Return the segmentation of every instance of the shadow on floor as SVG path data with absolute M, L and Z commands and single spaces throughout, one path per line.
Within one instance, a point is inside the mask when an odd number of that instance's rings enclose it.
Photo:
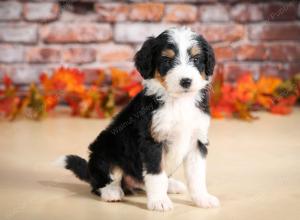
M 62 189 L 67 190 L 75 194 L 72 196 L 75 196 L 92 199 L 97 201 L 98 202 L 102 202 L 100 198 L 100 197 L 97 196 L 87 191 L 89 186 L 85 184 L 70 183 L 53 181 L 46 180 L 48 181 L 38 181 L 38 183 L 46 187 L 50 187 Z M 131 197 L 144 197 L 146 202 L 146 197 L 144 192 L 142 191 L 138 191 L 131 195 L 126 195 L 126 196 L 122 202 L 125 204 L 132 205 L 130 206 L 135 206 L 142 209 L 147 210 L 146 203 L 138 202 L 126 199 L 126 198 Z
M 88 187 L 90 187 L 85 184 L 71 183 L 52 181 L 46 180 L 48 181 L 38 181 L 38 183 L 46 187 L 50 187 L 62 189 L 67 190 L 70 192 L 74 193 L 73 197 L 74 196 L 91 199 L 102 202 L 100 198 L 98 196 L 94 195 L 88 191 Z M 134 206 L 141 209 L 148 210 L 146 206 L 146 196 L 144 191 L 139 190 L 134 192 L 134 194 L 130 195 L 126 195 L 122 203 L 127 205 Z M 171 200 L 176 203 L 181 204 L 188 206 L 194 206 L 194 204 L 190 201 L 177 198 L 174 198 L 174 195 L 171 195 Z M 129 198 L 135 197 L 136 198 L 143 197 L 145 202 L 139 202 L 128 199 Z
M 45 180 L 47 181 L 38 181 L 38 183 L 44 186 L 68 190 L 70 192 L 74 193 L 74 196 L 82 197 L 96 200 L 100 200 L 98 199 L 100 198 L 92 194 L 88 191 L 89 189 L 87 185 L 85 184 L 70 183 L 53 181 Z

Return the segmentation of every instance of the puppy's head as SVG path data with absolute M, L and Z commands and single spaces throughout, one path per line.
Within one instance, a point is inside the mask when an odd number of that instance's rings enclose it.
M 155 38 L 156 37 L 151 37 L 146 40 L 141 48 L 137 53 L 135 57 L 135 63 L 136 67 L 145 80 L 146 86 L 159 87 L 171 95 L 177 96 L 181 94 L 197 92 L 203 88 L 210 82 L 215 63 L 215 59 L 213 51 L 211 47 L 203 37 L 186 28 L 172 28 L 165 31 Z

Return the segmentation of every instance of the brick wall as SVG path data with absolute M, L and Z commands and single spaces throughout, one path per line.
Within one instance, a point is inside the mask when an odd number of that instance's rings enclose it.
M 95 69 L 114 66 L 126 69 L 133 69 L 132 58 L 135 52 L 147 36 L 159 33 L 169 27 L 177 25 L 187 25 L 205 36 L 214 46 L 218 64 L 217 69 L 223 71 L 227 80 L 234 80 L 237 75 L 245 70 L 251 70 L 257 77 L 259 73 L 280 74 L 286 77 L 300 71 L 300 1 L 266 1 L 204 0 L 173 0 L 156 1 L 146 3 L 142 1 L 68 0 L 60 1 L 50 0 L 20 1 L 9 0 L 11 1 L 0 1 L 0 74 L 10 73 L 16 83 L 27 83 L 37 80 L 40 72 L 49 71 L 53 68 L 62 65 L 79 67 L 87 72 L 88 78 L 92 78 Z

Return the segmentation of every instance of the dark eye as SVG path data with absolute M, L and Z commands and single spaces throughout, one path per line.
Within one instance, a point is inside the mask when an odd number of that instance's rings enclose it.
M 192 58 L 194 63 L 198 63 L 200 59 L 199 56 L 196 56 Z
M 167 57 L 162 57 L 164 63 L 169 64 L 167 65 L 171 65 L 173 60 L 171 58 Z

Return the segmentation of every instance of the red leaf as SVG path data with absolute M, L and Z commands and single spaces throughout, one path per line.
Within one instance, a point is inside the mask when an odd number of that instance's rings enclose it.
M 4 74 L 3 79 L 3 83 L 5 86 L 7 88 L 11 86 L 12 82 L 11 78 L 6 74 Z
M 278 114 L 285 115 L 291 113 L 292 109 L 293 108 L 289 106 L 279 105 L 275 105 L 270 108 L 270 112 L 275 113 L 273 114 Z

